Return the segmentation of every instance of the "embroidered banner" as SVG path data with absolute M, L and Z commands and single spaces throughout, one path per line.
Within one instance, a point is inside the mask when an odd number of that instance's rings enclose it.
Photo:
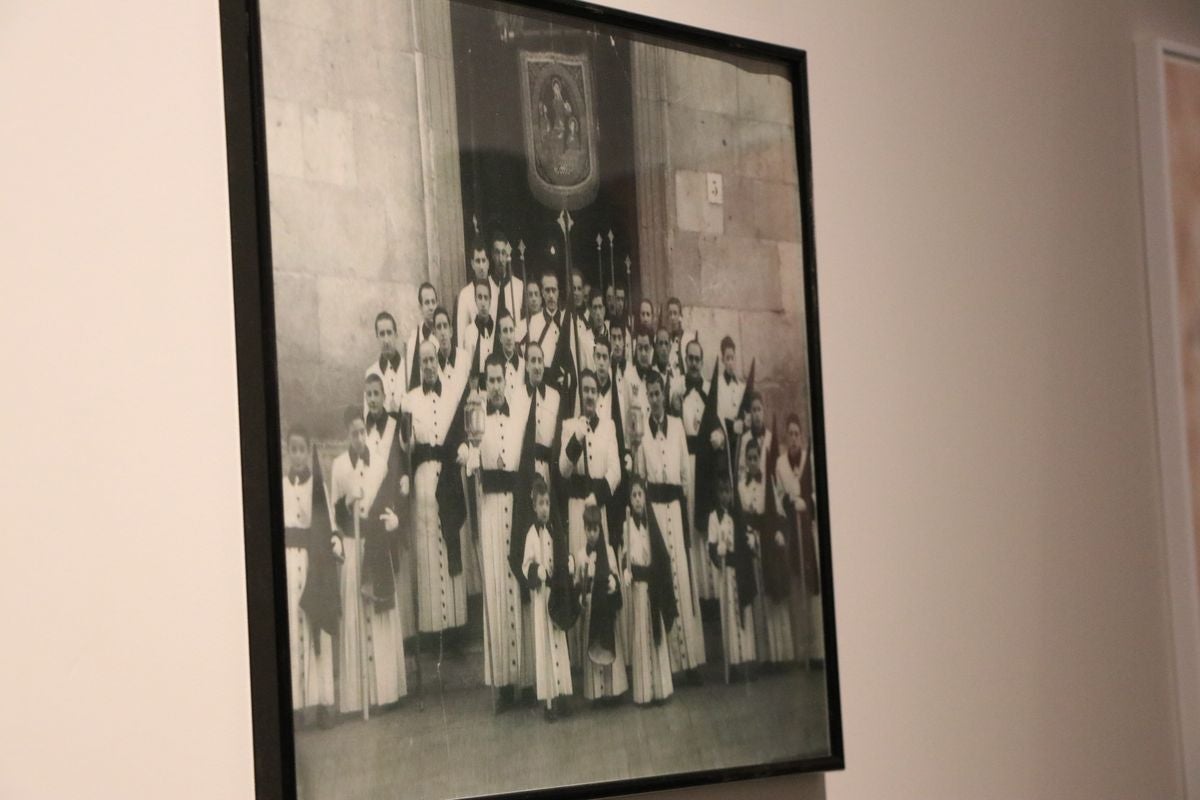
M 522 97 L 522 117 L 526 150 L 528 180 L 534 196 L 548 208 L 574 210 L 584 207 L 594 200 L 598 191 L 597 123 L 590 65 L 587 55 L 521 51 L 520 58 Z

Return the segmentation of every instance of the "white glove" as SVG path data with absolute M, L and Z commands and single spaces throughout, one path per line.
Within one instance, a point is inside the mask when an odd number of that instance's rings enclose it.
M 598 501 L 594 493 L 589 495 L 585 500 L 585 506 L 598 505 Z
M 623 459 L 625 471 L 631 472 L 633 468 L 632 463 L 632 457 L 630 453 L 625 453 Z
M 410 479 L 406 474 L 400 477 L 399 488 L 401 496 L 408 496 L 410 492 Z
M 718 556 L 723 557 L 725 556 L 727 552 L 725 543 L 722 541 L 717 543 L 717 548 L 716 548 Z
M 539 564 L 538 566 L 537 573 L 539 579 L 542 583 L 546 582 L 548 576 L 545 567 Z
M 482 469 L 481 460 L 481 450 L 477 448 L 471 448 L 469 464 L 469 468 L 473 471 Z M 503 461 L 499 460 L 499 467 L 503 469 Z
M 386 531 L 391 532 L 395 531 L 398 527 L 399 523 L 399 518 L 390 507 L 385 509 L 379 518 L 384 524 Z
M 743 433 L 744 427 L 744 422 L 740 419 L 736 419 L 733 423 L 733 428 L 734 434 L 739 436 Z
M 464 443 L 460 445 L 457 451 L 456 459 L 458 464 L 465 467 L 468 463 L 469 449 L 468 445 Z
M 623 574 L 625 585 L 632 585 L 632 573 L 630 569 L 626 569 Z
M 784 535 L 781 531 L 776 531 L 774 539 L 776 544 L 781 548 L 786 545 L 786 541 Z
M 805 512 L 808 510 L 808 506 L 807 502 L 803 500 L 799 500 L 796 506 L 798 512 Z
M 713 449 L 719 449 L 724 446 L 725 440 L 725 436 L 722 430 L 718 428 L 719 429 L 714 429 L 710 437 L 710 443 Z
M 331 537 L 331 547 L 334 557 L 339 561 L 344 560 L 344 551 L 341 537 L 335 535 Z
M 575 562 L 573 556 L 569 554 L 568 559 L 568 573 L 575 573 Z
M 608 577 L 608 593 L 611 594 L 615 593 L 617 588 L 616 579 L 614 575 L 610 574 Z

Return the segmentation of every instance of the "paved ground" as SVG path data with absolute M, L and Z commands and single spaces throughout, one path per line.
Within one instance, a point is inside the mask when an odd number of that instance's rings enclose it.
M 611 709 L 591 709 L 581 697 L 573 698 L 574 715 L 551 724 L 544 721 L 540 708 L 524 707 L 493 716 L 491 690 L 480 685 L 483 658 L 477 646 L 444 661 L 441 690 L 435 676 L 435 659 L 427 646 L 421 658 L 424 691 L 415 693 L 415 659 L 410 659 L 410 696 L 396 709 L 363 720 L 348 720 L 329 730 L 301 730 L 297 737 L 297 767 L 302 800 L 356 800 L 360 798 L 448 798 L 742 765 L 823 754 L 828 748 L 823 670 L 799 668 L 761 677 L 752 682 L 723 685 L 718 638 L 709 630 L 709 651 L 719 658 L 704 668 L 704 686 L 679 689 L 666 705 L 643 710 L 628 702 Z

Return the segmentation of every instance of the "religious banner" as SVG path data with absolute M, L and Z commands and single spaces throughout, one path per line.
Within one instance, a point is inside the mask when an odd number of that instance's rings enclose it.
M 521 51 L 520 56 L 520 73 L 522 93 L 522 118 L 529 185 L 534 196 L 548 208 L 574 210 L 588 205 L 595 199 L 598 188 L 598 161 L 596 144 L 598 133 L 590 63 L 587 55 Z

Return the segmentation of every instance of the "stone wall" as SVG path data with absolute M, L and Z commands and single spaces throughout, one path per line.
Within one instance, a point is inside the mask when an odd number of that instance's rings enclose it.
M 265 105 L 282 424 L 303 422 L 323 438 L 340 436 L 341 408 L 359 401 L 364 368 L 378 353 L 371 324 L 379 310 L 390 310 L 405 336 L 420 319 L 415 293 L 422 280 L 433 280 L 444 297 L 463 268 L 461 219 L 448 13 L 443 4 L 393 0 L 267 0 L 262 5 Z
M 683 301 L 686 327 L 699 330 L 706 357 L 705 374 L 709 375 L 723 335 L 734 337 L 744 372 L 757 359 L 756 385 L 767 395 L 768 415 L 777 414 L 780 424 L 789 411 L 808 412 L 801 400 L 807 391 L 806 338 L 804 324 L 801 228 L 791 86 L 782 70 L 775 71 L 758 63 L 725 61 L 639 43 L 634 52 L 637 127 L 641 157 L 639 195 L 644 257 L 644 289 L 658 301 L 674 294 Z M 720 182 L 721 202 L 710 202 L 707 183 L 713 176 Z M 647 237 L 657 237 L 657 244 L 646 245 Z

